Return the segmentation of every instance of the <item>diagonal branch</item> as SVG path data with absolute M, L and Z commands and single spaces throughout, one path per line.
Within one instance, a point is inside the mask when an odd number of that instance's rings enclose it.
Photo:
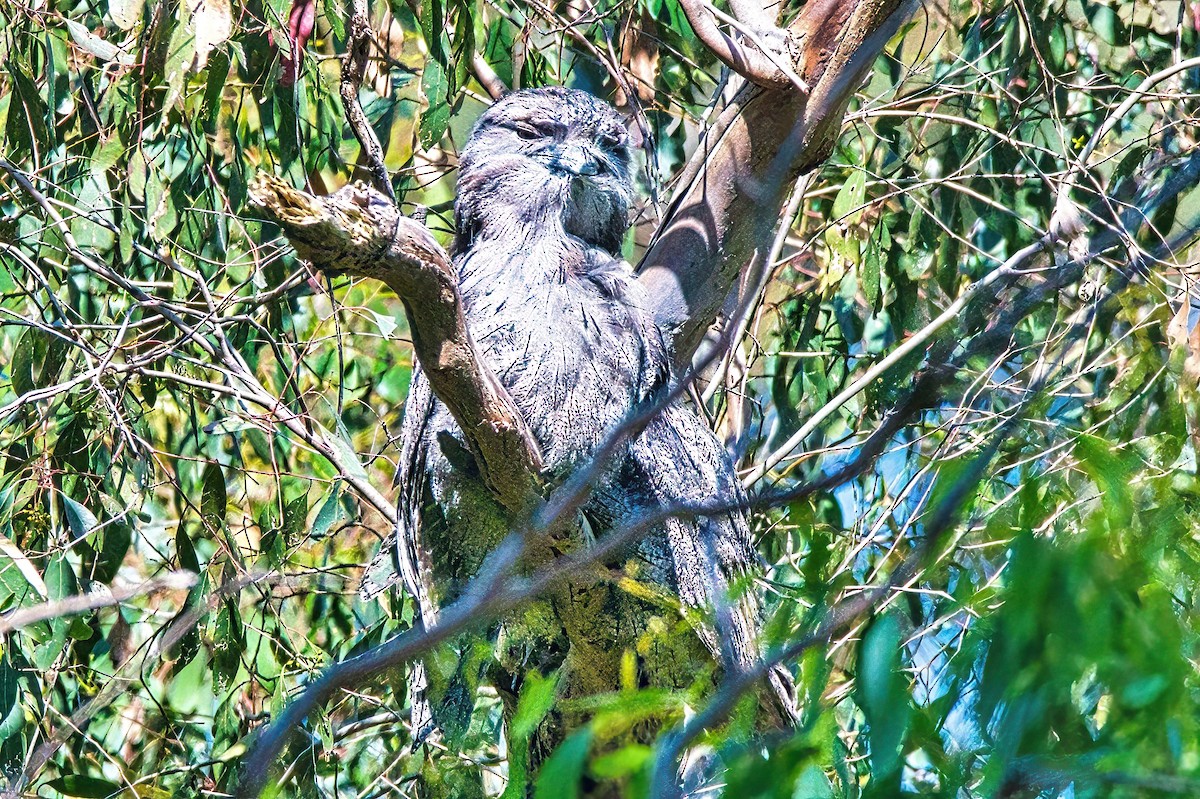
M 353 0 L 346 55 L 342 65 L 340 92 L 348 121 L 362 149 L 362 157 L 366 164 L 376 188 L 394 201 L 395 197 L 384 161 L 383 149 L 361 106 L 359 94 L 368 63 L 368 56 L 373 34 L 369 20 L 366 0 Z
M 771 241 L 775 209 L 781 208 L 796 177 L 818 166 L 831 152 L 840 130 L 845 109 L 868 69 L 916 7 L 916 0 L 810 0 L 787 30 L 789 40 L 803 44 L 794 69 L 812 92 L 800 92 L 788 81 L 769 89 L 752 83 L 743 87 L 718 117 L 683 172 L 661 229 L 639 266 L 639 278 L 655 311 L 657 321 L 671 339 L 677 363 L 687 363 L 715 318 L 735 280 L 756 251 L 765 252 Z
M 520 518 L 528 514 L 543 497 L 542 460 L 539 447 L 508 393 L 480 358 L 467 328 L 455 274 L 448 255 L 422 224 L 403 216 L 385 196 L 361 184 L 352 184 L 327 197 L 317 197 L 292 188 L 276 178 L 260 173 L 250 189 L 251 202 L 280 224 L 300 256 L 327 272 L 346 272 L 381 280 L 398 295 L 405 306 L 416 354 L 436 395 L 444 402 L 464 432 L 487 486 L 502 504 Z

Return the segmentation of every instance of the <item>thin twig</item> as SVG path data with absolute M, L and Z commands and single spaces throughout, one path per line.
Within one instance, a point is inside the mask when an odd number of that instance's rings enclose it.
M 194 573 L 186 571 L 176 571 L 135 585 L 116 587 L 103 587 L 88 593 L 69 596 L 62 599 L 20 608 L 0 616 L 0 635 L 43 621 L 86 612 L 120 604 L 133 598 L 163 591 L 187 590 L 194 586 L 199 578 Z
M 362 155 L 375 188 L 394 202 L 395 196 L 390 177 L 384 162 L 383 149 L 359 102 L 359 93 L 366 72 L 373 35 L 368 13 L 367 0 L 352 0 L 352 12 L 347 33 L 347 51 L 343 61 L 340 85 L 340 94 L 349 124 L 362 149 Z

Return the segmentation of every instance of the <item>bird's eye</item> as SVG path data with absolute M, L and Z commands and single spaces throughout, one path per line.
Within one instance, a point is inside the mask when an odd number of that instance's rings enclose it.
M 533 140 L 539 138 L 542 134 L 534 127 L 527 124 L 520 124 L 512 126 L 520 139 L 527 140 Z
M 624 146 L 625 142 L 625 137 L 615 133 L 607 132 L 599 135 L 599 141 L 602 147 L 609 150 L 617 150 Z

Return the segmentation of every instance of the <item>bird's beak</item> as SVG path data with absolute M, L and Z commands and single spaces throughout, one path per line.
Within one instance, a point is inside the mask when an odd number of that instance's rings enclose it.
M 539 153 L 540 159 L 546 162 L 550 169 L 571 174 L 575 176 L 594 176 L 600 173 L 601 169 L 600 163 L 590 150 L 584 145 L 575 143 L 565 142 L 554 145 Z

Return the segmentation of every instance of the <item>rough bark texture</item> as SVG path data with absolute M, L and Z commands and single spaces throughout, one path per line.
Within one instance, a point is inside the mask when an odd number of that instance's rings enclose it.
M 766 89 L 752 83 L 743 87 L 710 129 L 684 171 L 660 232 L 639 266 L 639 277 L 661 328 L 670 337 L 676 363 L 687 363 L 716 317 L 732 285 L 755 251 L 766 252 L 778 213 L 795 178 L 827 159 L 838 136 L 847 103 L 884 46 L 916 7 L 914 0 L 811 0 L 787 31 L 799 44 L 798 73 L 812 89 L 808 96 L 791 87 Z
M 487 486 L 506 509 L 520 516 L 527 515 L 541 498 L 542 455 L 535 439 L 503 387 L 481 359 L 467 329 L 454 271 L 448 256 L 423 225 L 400 214 L 398 209 L 379 193 L 360 184 L 349 185 L 330 197 L 318 198 L 292 188 L 276 178 L 260 173 L 251 188 L 251 201 L 282 226 L 299 255 L 327 271 L 344 271 L 378 278 L 391 287 L 404 303 L 416 354 L 435 393 L 445 403 L 464 432 Z

